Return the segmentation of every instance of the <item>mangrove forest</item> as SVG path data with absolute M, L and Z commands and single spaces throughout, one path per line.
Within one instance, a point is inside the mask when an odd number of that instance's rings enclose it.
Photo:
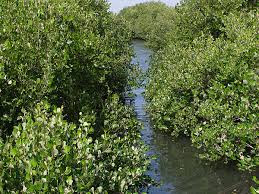
M 110 11 L 111 3 L 107 0 L 0 0 L 0 193 L 167 193 L 181 194 L 246 193 L 259 194 L 259 130 L 258 126 L 259 110 L 259 78 L 258 37 L 259 23 L 258 2 L 254 0 L 182 0 L 175 6 L 170 6 L 162 2 L 152 1 L 126 7 L 116 14 Z

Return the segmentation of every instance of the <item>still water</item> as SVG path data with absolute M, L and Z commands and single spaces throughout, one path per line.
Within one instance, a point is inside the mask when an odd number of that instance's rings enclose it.
M 252 175 L 244 174 L 238 171 L 233 167 L 220 164 L 207 164 L 205 161 L 198 158 L 198 150 L 192 147 L 190 142 L 187 138 L 178 139 L 177 141 L 173 141 L 171 136 L 152 129 L 149 116 L 145 109 L 146 103 L 144 97 L 145 87 L 139 88 L 132 91 L 135 95 L 134 102 L 134 108 L 138 119 L 143 123 L 144 127 L 142 131 L 142 139 L 150 148 L 149 155 L 156 155 L 157 159 L 153 160 L 151 164 L 151 169 L 146 173 L 154 179 L 162 183 L 159 187 L 152 186 L 144 191 L 148 193 L 196 194 L 222 194 L 239 193 L 244 194 L 249 193 L 249 185 L 251 184 L 250 180 Z M 138 63 L 144 72 L 148 69 L 152 52 L 144 46 L 144 41 L 134 40 L 133 45 L 135 53 L 135 57 L 133 58 L 132 63 Z

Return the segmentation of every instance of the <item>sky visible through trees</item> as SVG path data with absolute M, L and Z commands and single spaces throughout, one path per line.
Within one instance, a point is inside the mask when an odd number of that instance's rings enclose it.
M 116 12 L 117 13 L 122 9 L 125 7 L 130 6 L 132 6 L 138 3 L 147 2 L 149 1 L 146 0 L 108 0 L 111 4 L 111 9 L 109 9 L 113 12 Z M 167 4 L 167 5 L 174 6 L 181 1 L 179 0 L 162 0 L 159 2 L 163 2 Z

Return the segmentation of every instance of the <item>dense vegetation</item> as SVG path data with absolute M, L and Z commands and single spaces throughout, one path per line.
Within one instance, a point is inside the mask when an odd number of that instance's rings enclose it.
M 172 27 L 166 40 L 167 44 L 154 57 L 150 73 L 150 80 L 147 89 L 147 96 L 150 101 L 149 108 L 156 127 L 169 132 L 174 136 L 182 134 L 190 136 L 192 143 L 203 151 L 202 157 L 213 161 L 220 160 L 238 162 L 238 166 L 243 169 L 252 170 L 259 166 L 258 116 L 258 38 L 257 34 L 258 26 L 258 12 L 255 8 L 255 1 L 239 0 L 208 1 L 200 0 L 186 0 L 179 6 L 175 8 L 176 12 L 172 23 Z
M 119 13 L 119 17 L 123 18 L 127 21 L 131 31 L 133 32 L 134 38 L 146 40 L 148 46 L 152 48 L 153 50 L 157 50 L 161 48 L 165 45 L 166 41 L 166 37 L 167 33 L 172 26 L 172 21 L 174 17 L 175 10 L 169 7 L 161 2 L 148 2 L 144 3 L 141 3 L 134 6 L 129 7 L 125 8 Z
M 148 161 L 145 155 L 145 148 L 140 140 L 140 125 L 136 120 L 131 109 L 122 105 L 120 97 L 128 81 L 128 68 L 131 57 L 130 41 L 131 37 L 127 26 L 108 11 L 108 5 L 105 0 L 69 0 L 27 1 L 19 0 L 15 1 L 1 0 L 0 5 L 0 167 L 0 193 L 40 193 L 60 193 L 89 192 L 98 193 L 135 191 L 146 182 L 146 178 L 143 174 L 147 167 Z
M 158 51 L 154 54 L 149 75 L 149 83 L 147 87 L 147 97 L 149 101 L 149 108 L 155 127 L 170 133 L 175 137 L 184 134 L 190 137 L 195 146 L 203 151 L 202 157 L 213 161 L 220 160 L 227 162 L 236 161 L 241 169 L 254 170 L 259 164 L 258 117 L 258 31 L 258 13 L 256 1 L 250 0 L 226 0 L 218 1 L 196 0 L 185 0 L 175 8 L 171 8 L 159 3 L 147 3 L 124 9 L 121 14 L 134 26 L 130 29 L 134 30 L 137 37 L 147 39 L 152 48 Z M 162 24 L 161 31 L 157 30 L 155 26 Z M 158 17 L 151 21 L 153 14 Z M 152 33 L 152 29 L 156 29 L 156 33 Z

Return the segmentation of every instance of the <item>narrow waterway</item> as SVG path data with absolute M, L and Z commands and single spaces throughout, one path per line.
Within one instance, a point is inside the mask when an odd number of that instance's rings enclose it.
M 162 184 L 158 187 L 152 186 L 145 191 L 148 193 L 154 193 L 193 194 L 211 194 L 218 193 L 222 194 L 239 193 L 244 194 L 249 192 L 249 188 L 251 175 L 246 175 L 229 166 L 220 164 L 206 164 L 206 161 L 200 160 L 198 157 L 198 150 L 192 147 L 190 141 L 187 139 L 180 139 L 173 142 L 171 136 L 152 129 L 149 116 L 145 109 L 146 103 L 144 97 L 145 87 L 131 91 L 135 94 L 134 102 L 134 106 L 137 117 L 143 124 L 142 137 L 144 141 L 150 148 L 149 155 L 157 155 L 157 159 L 153 160 L 151 164 L 151 169 L 146 173 Z M 135 53 L 135 57 L 133 58 L 132 63 L 138 63 L 143 71 L 147 71 L 150 61 L 150 56 L 152 52 L 144 46 L 144 42 L 139 40 L 134 40 L 133 45 Z

